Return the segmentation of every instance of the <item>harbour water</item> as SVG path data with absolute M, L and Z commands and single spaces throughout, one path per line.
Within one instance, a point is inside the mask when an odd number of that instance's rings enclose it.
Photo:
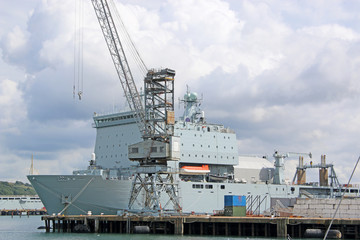
M 207 239 L 220 240 L 228 240 L 235 239 L 239 240 L 246 239 L 252 239 L 271 240 L 268 238 L 258 238 L 236 237 L 216 236 L 218 237 L 206 236 L 185 236 L 163 235 L 138 235 L 134 234 L 130 235 L 126 234 L 83 234 L 75 233 L 77 234 L 65 233 L 46 233 L 44 229 L 38 229 L 39 226 L 44 226 L 44 222 L 41 220 L 41 216 L 21 216 L 23 217 L 15 216 L 14 217 L 8 216 L 0 216 L 0 240 L 20 240 L 24 239 L 29 240 L 116 240 L 146 240 L 150 239 L 165 240 L 203 240 Z M 277 238 L 270 238 L 275 239 Z

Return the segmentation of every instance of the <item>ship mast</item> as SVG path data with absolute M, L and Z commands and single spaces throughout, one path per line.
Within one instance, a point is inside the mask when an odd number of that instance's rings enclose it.
M 33 175 L 34 173 L 33 160 L 33 153 L 31 156 L 31 164 L 30 168 L 29 175 Z

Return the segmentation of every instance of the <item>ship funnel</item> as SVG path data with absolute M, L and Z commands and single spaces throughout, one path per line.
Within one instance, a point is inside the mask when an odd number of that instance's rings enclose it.
M 299 156 L 299 165 L 297 169 L 297 184 L 300 185 L 304 185 L 306 182 L 306 169 L 305 171 L 303 161 L 303 156 Z
M 328 186 L 328 167 L 326 165 L 326 155 L 322 155 L 321 158 L 321 166 L 319 170 L 319 178 L 320 186 Z

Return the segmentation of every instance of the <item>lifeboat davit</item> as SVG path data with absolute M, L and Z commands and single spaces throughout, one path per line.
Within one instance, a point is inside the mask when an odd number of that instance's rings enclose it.
M 180 171 L 182 174 L 197 175 L 204 175 L 210 172 L 209 167 L 208 165 L 204 165 L 200 166 L 185 166 L 181 167 Z

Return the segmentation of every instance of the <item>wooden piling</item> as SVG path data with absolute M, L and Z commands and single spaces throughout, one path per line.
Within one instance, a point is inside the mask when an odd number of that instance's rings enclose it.
M 95 228 L 94 229 L 95 233 L 99 233 L 99 220 L 97 217 L 95 220 Z
M 184 229 L 183 218 L 180 217 L 180 218 L 175 219 L 175 233 L 173 234 L 178 235 L 183 235 L 184 233 Z
M 217 235 L 257 237 L 286 237 L 288 233 L 294 238 L 302 238 L 306 229 L 315 228 L 325 229 L 329 224 L 330 219 L 320 218 L 290 218 L 248 217 L 205 216 L 188 215 L 190 216 L 165 216 L 157 217 L 130 215 L 132 216 L 109 216 L 103 215 L 83 216 L 43 216 L 42 218 L 45 222 L 45 229 L 47 233 L 51 232 L 51 227 L 53 228 L 52 232 L 74 232 L 75 226 L 80 225 L 86 226 L 86 229 L 93 233 L 134 233 L 134 226 L 148 226 L 150 229 L 150 233 L 159 234 L 192 235 Z M 360 219 L 334 219 L 333 228 L 341 231 L 346 238 L 358 238 L 360 230 Z
M 277 218 L 277 237 L 287 237 L 287 230 L 288 218 Z

